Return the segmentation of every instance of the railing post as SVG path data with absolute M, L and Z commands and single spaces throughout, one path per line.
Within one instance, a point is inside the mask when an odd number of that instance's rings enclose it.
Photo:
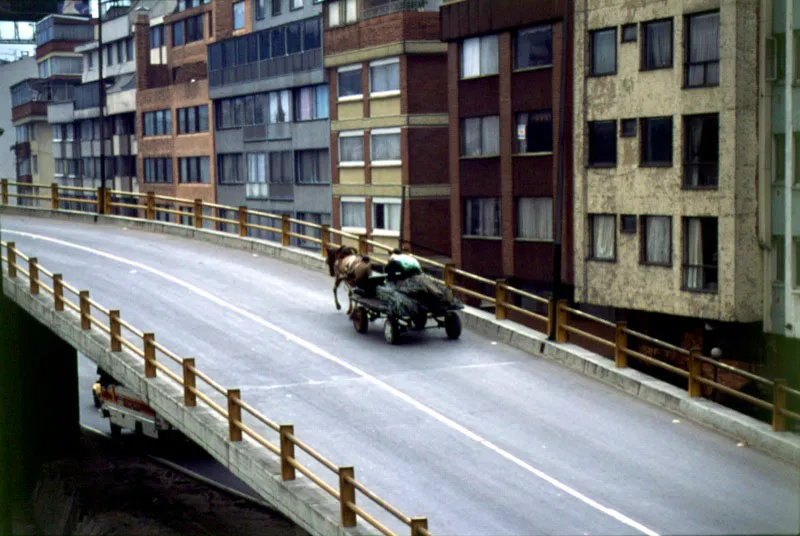
M 16 253 L 15 242 L 8 242 L 7 245 L 8 272 L 8 278 L 16 278 L 17 274 Z
M 51 194 L 52 210 L 59 210 L 59 192 L 57 183 L 51 183 Z
M 62 274 L 53 274 L 53 285 L 55 308 L 56 311 L 64 311 L 63 288 L 63 283 Z
M 0 182 L 0 197 L 2 201 L 2 204 L 7 205 L 8 203 L 8 179 L 2 179 Z
M 112 214 L 112 206 L 111 208 L 112 196 L 111 190 L 112 189 L 108 188 L 103 189 L 104 194 L 104 215 L 108 215 Z
M 200 229 L 198 228 L 202 228 L 203 212 L 203 200 L 198 198 L 194 200 L 194 227 Z
M 155 193 L 151 191 L 147 192 L 146 205 L 146 216 L 147 220 L 153 220 L 156 218 L 155 209 Z
M 556 342 L 562 343 L 568 341 L 568 333 L 566 329 L 567 324 L 568 312 L 565 308 L 567 305 L 567 300 L 558 300 L 556 307 Z
M 626 331 L 627 327 L 627 321 L 618 321 L 616 324 L 615 351 L 615 367 L 620 368 L 628 368 L 627 357 L 628 357 L 625 351 L 628 347 L 628 335 Z
M 110 339 L 110 347 L 112 352 L 117 352 L 121 351 L 121 343 L 120 339 L 121 335 L 121 328 L 119 320 L 120 316 L 120 310 L 110 310 L 109 313 Z
M 455 282 L 455 264 L 449 263 L 445 265 L 444 272 L 444 281 L 447 288 L 453 289 Z
M 357 517 L 355 512 L 348 505 L 348 503 L 356 504 L 356 490 L 352 483 L 348 481 L 347 476 L 354 480 L 354 467 L 339 467 L 340 499 L 342 525 L 345 527 L 354 527 L 357 523 Z
M 96 206 L 97 210 L 97 214 L 102 214 L 102 211 L 104 203 L 104 190 L 101 186 L 96 189 L 96 196 L 97 204 Z
M 227 392 L 228 412 L 229 434 L 230 441 L 235 441 L 237 442 L 242 440 L 242 431 L 237 423 L 241 423 L 241 407 L 237 401 L 240 397 L 240 389 L 229 389 Z
M 786 404 L 786 393 L 784 389 L 787 382 L 785 379 L 774 379 L 773 394 L 773 402 L 772 425 L 773 431 L 780 432 L 786 431 L 786 421 L 785 416 L 782 412 Z
M 366 255 L 368 254 L 368 250 L 367 237 L 366 235 L 359 235 L 358 240 L 358 249 L 359 255 Z
M 555 335 L 554 330 L 556 323 L 556 301 L 552 297 L 548 299 L 547 308 L 547 332 L 548 336 L 551 340 L 555 340 Z
M 193 391 L 196 387 L 196 376 L 194 371 L 195 363 L 195 358 L 184 358 L 182 362 L 184 391 L 184 405 L 188 407 L 196 407 L 196 395 Z
M 239 221 L 239 237 L 247 237 L 247 206 L 240 206 L 238 211 Z
M 283 481 L 296 480 L 295 467 L 291 465 L 290 460 L 293 460 L 295 455 L 294 447 L 294 443 L 290 440 L 289 435 L 293 435 L 294 433 L 293 425 L 279 425 L 280 441 L 281 469 L 281 478 Z
M 702 376 L 702 362 L 697 358 L 700 354 L 699 348 L 695 347 L 690 350 L 688 369 L 689 374 L 688 381 L 688 395 L 695 398 L 701 396 L 701 383 L 696 379 Z
M 155 348 L 153 344 L 155 337 L 153 333 L 144 333 L 143 336 L 145 365 L 145 377 L 152 378 L 156 376 L 155 355 Z
M 411 518 L 410 529 L 411 527 L 411 536 L 422 536 L 421 529 L 428 530 L 428 525 L 427 518 L 423 517 L 417 518 Z
M 330 226 L 324 223 L 321 230 L 321 253 L 322 257 L 327 258 L 329 248 L 330 240 Z
M 39 295 L 39 289 L 38 258 L 29 258 L 29 287 L 31 295 Z
M 291 226 L 288 214 L 283 214 L 281 218 L 281 245 L 284 247 L 289 247 L 291 238 L 290 234 L 291 230 Z
M 495 284 L 495 316 L 497 320 L 506 320 L 508 312 L 506 306 L 508 298 L 507 281 L 504 279 L 498 279 Z
M 91 326 L 90 315 L 89 291 L 79 291 L 79 305 L 81 320 L 81 326 L 82 330 L 90 330 Z

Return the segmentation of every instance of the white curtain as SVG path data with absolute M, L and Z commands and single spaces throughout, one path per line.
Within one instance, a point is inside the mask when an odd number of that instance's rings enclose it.
M 346 4 L 346 21 L 348 23 L 357 21 L 358 7 L 357 0 L 345 0 Z
M 342 227 L 366 228 L 365 211 L 365 202 L 356 202 L 344 201 L 341 203 L 342 213 Z
M 695 289 L 703 287 L 704 283 L 702 266 L 704 261 L 703 256 L 702 225 L 699 219 L 693 218 L 688 220 L 687 230 L 686 287 Z
M 396 62 L 388 64 L 375 66 L 371 67 L 371 93 L 395 90 L 399 90 L 399 62 Z
M 398 231 L 400 226 L 400 217 L 401 207 L 400 203 L 374 203 L 375 219 L 372 226 L 376 229 L 385 230 Z
M 671 234 L 670 221 L 670 217 L 646 217 L 646 262 L 656 264 L 670 264 Z
M 466 225 L 465 234 L 476 236 L 486 236 L 491 237 L 500 236 L 500 225 L 499 202 L 499 198 L 479 198 L 466 200 L 465 215 L 465 219 Z
M 343 136 L 339 138 L 340 162 L 364 162 L 363 140 L 363 136 Z
M 299 114 L 298 120 L 308 120 L 312 119 L 312 94 L 313 88 L 310 87 L 300 88 L 298 112 Z
M 598 259 L 614 259 L 615 250 L 615 217 L 612 215 L 593 215 L 593 258 Z
M 462 142 L 462 156 L 479 156 L 481 153 L 481 118 L 470 118 L 462 120 L 462 130 L 461 134 Z
M 660 68 L 669 66 L 672 62 L 672 25 L 670 21 L 663 21 L 659 22 L 646 24 L 646 65 L 650 68 Z
M 526 238 L 542 240 L 553 240 L 553 202 L 551 198 L 519 198 L 517 208 L 518 236 L 521 238 Z
M 320 85 L 316 87 L 315 96 L 316 94 L 316 111 L 315 118 L 328 118 L 328 85 Z
M 372 135 L 371 140 L 371 149 L 372 153 L 371 158 L 372 161 L 398 161 L 401 159 L 400 150 L 400 133 L 396 134 L 384 134 Z
M 328 16 L 329 26 L 332 27 L 340 25 L 340 6 L 338 1 L 336 2 L 332 2 L 328 4 Z
M 690 19 L 689 40 L 689 64 L 719 60 L 720 55 L 719 48 L 719 13 L 711 13 L 695 16 Z M 689 86 L 707 83 L 719 83 L 719 63 L 706 65 L 701 63 L 700 65 L 690 65 L 687 82 Z
M 592 51 L 592 72 L 595 74 L 605 74 L 614 72 L 616 67 L 615 63 L 616 59 L 616 32 L 611 30 L 597 32 L 593 34 Z
M 480 74 L 485 75 L 498 73 L 498 35 L 492 35 L 488 36 L 480 37 Z
M 289 92 L 284 90 L 285 91 L 274 92 L 270 93 L 270 123 L 283 123 L 291 121 L 291 117 L 289 105 Z
M 697 164 L 699 160 L 704 121 L 700 118 L 696 118 L 689 122 L 689 148 L 690 154 L 687 164 L 691 164 L 688 170 L 687 182 L 687 186 L 694 187 L 700 186 L 700 176 L 701 170 Z
M 482 153 L 484 155 L 497 155 L 500 153 L 499 144 L 499 116 L 488 116 L 482 118 L 482 122 L 481 135 L 483 148 Z
M 480 75 L 481 48 L 480 43 L 480 38 L 471 38 L 463 41 L 462 46 L 462 78 L 474 77 Z

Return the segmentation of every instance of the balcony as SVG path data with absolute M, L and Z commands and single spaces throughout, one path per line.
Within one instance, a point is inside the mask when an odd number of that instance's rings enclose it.
M 251 81 L 278 77 L 322 68 L 322 50 L 318 48 L 299 53 L 260 61 L 247 64 L 224 68 L 209 72 L 209 87 L 217 87 Z
M 427 0 L 373 0 L 366 2 L 362 12 L 362 17 L 364 20 L 404 11 L 411 11 L 424 10 L 427 4 Z

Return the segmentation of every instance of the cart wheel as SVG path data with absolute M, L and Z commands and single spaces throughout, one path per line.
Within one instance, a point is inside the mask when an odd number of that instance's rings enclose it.
M 425 328 L 427 321 L 427 313 L 419 313 L 412 318 L 412 323 L 415 329 L 421 330 Z
M 460 318 L 456 313 L 451 312 L 446 314 L 444 319 L 445 329 L 446 334 L 449 339 L 454 340 L 459 338 L 462 330 Z
M 398 323 L 396 319 L 389 317 L 391 318 L 387 318 L 384 324 L 384 335 L 386 342 L 392 345 L 395 345 L 399 343 L 400 332 Z
M 369 324 L 369 320 L 367 311 L 362 307 L 357 307 L 352 316 L 352 318 L 355 330 L 359 333 L 363 334 L 368 331 Z

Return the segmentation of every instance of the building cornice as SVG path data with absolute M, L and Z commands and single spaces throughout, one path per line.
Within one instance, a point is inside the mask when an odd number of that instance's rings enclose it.
M 449 126 L 449 119 L 447 114 L 412 114 L 410 115 L 402 115 L 341 120 L 337 120 L 331 121 L 331 131 L 334 132 L 350 130 L 361 130 L 375 128 L 404 127 L 445 127 Z
M 396 56 L 411 54 L 447 54 L 447 44 L 437 41 L 402 41 L 400 42 L 390 43 L 373 47 L 358 49 L 325 56 L 324 61 L 324 67 L 335 67 L 355 63 Z

